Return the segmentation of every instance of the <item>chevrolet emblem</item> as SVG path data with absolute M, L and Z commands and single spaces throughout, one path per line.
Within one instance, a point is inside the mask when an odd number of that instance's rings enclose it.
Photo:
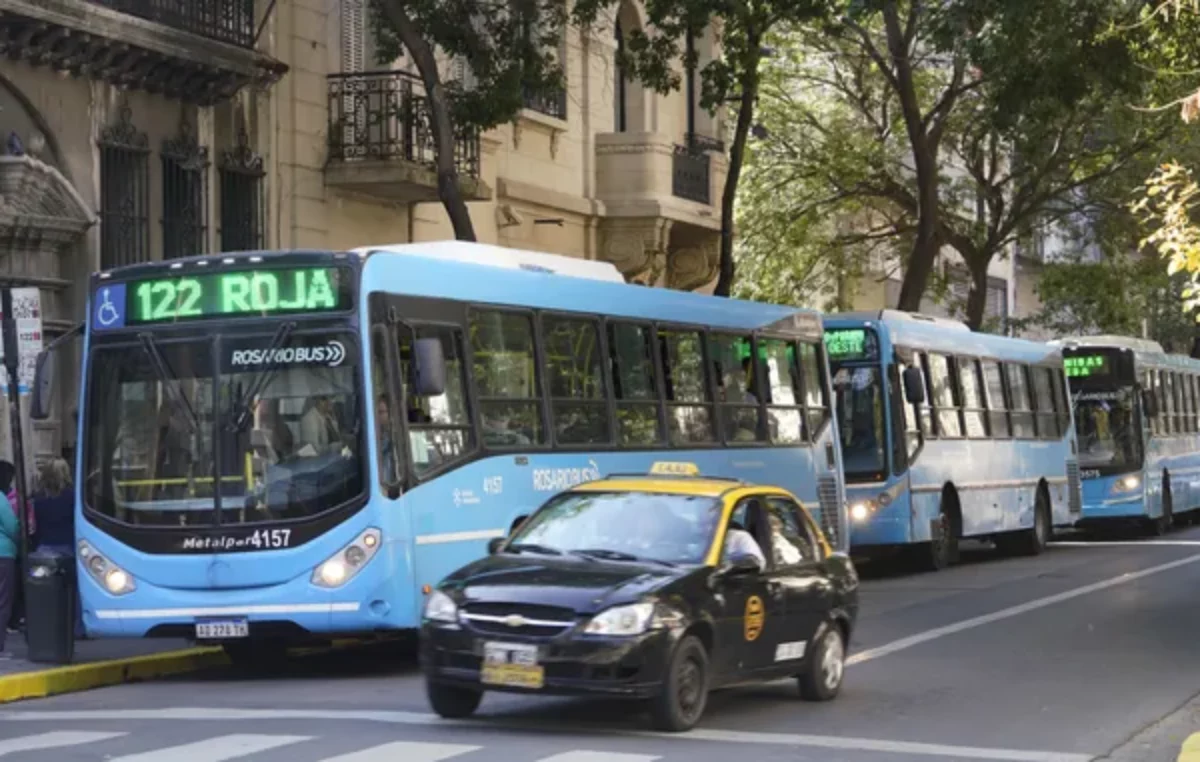
M 514 628 L 524 626 L 528 621 L 522 616 L 518 614 L 514 614 L 505 617 L 504 622 L 508 627 Z

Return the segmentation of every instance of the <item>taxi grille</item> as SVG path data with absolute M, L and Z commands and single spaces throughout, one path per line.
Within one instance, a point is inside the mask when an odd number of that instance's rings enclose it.
M 837 484 L 835 479 L 827 477 L 818 479 L 818 499 L 820 511 L 820 521 L 822 530 L 833 548 L 840 547 L 841 534 L 840 515 L 837 497 Z
M 1080 472 L 1078 463 L 1074 461 L 1068 461 L 1067 466 L 1068 490 L 1068 496 L 1070 511 L 1073 513 L 1080 513 L 1082 508 Z
M 574 611 L 566 608 L 535 605 L 492 603 L 473 603 L 465 606 L 462 615 L 472 629 L 484 633 L 500 635 L 517 635 L 537 637 L 552 637 L 566 631 L 575 625 L 576 615 Z

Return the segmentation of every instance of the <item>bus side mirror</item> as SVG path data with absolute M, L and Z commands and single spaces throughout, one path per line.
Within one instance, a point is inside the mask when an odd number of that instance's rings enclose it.
M 419 338 L 415 341 L 413 354 L 414 360 L 414 390 L 416 395 L 422 397 L 436 397 L 444 394 L 446 369 L 442 341 L 438 338 Z
M 487 549 L 488 555 L 495 555 L 503 544 L 506 538 L 500 537 L 496 537 L 489 540 L 487 544 Z
M 903 382 L 905 397 L 906 401 L 910 404 L 921 404 L 925 402 L 925 390 L 921 370 L 916 367 L 906 367 L 903 373 Z
M 1157 401 L 1155 396 L 1148 390 L 1142 390 L 1142 396 L 1143 408 L 1148 418 L 1155 418 L 1158 416 Z
M 54 349 L 40 351 L 36 359 L 30 411 L 31 418 L 35 420 L 45 420 L 50 417 L 53 397 L 53 388 L 56 375 L 56 353 Z

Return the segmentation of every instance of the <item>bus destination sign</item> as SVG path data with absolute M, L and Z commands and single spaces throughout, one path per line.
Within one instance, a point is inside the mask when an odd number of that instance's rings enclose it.
M 835 329 L 825 330 L 824 339 L 830 361 L 842 361 L 862 359 L 874 359 L 877 354 L 877 347 L 873 335 L 863 328 L 853 329 Z
M 1065 375 L 1069 378 L 1080 378 L 1109 375 L 1111 371 L 1111 359 L 1106 355 L 1100 354 L 1086 355 L 1067 356 L 1063 357 Z
M 350 308 L 350 291 L 338 267 L 307 267 L 303 268 L 215 272 L 101 284 L 97 290 L 92 310 L 93 326 L 99 329 L 112 329 L 126 326 L 225 317 L 270 316 L 279 314 L 335 312 Z

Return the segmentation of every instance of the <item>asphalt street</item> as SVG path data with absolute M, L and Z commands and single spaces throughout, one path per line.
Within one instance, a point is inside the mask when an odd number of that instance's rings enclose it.
M 714 762 L 734 758 L 769 761 L 1002 760 L 1081 762 L 1094 759 L 1172 761 L 1185 735 L 1199 730 L 1200 714 L 1188 706 L 1200 689 L 1200 527 L 1152 541 L 1057 543 L 1045 555 L 1030 559 L 1000 559 L 989 551 L 965 554 L 964 565 L 936 574 L 881 573 L 864 566 L 863 610 L 842 695 L 829 705 L 802 702 L 792 682 L 737 689 L 714 695 L 700 729 L 679 736 L 651 733 L 637 708 L 619 703 L 488 695 L 476 719 L 449 723 L 430 714 L 412 657 L 395 647 L 375 647 L 293 661 L 285 672 L 263 675 L 224 670 L 159 682 L 133 684 L 13 705 L 0 712 L 0 759 L 208 762 L 439 762 Z

